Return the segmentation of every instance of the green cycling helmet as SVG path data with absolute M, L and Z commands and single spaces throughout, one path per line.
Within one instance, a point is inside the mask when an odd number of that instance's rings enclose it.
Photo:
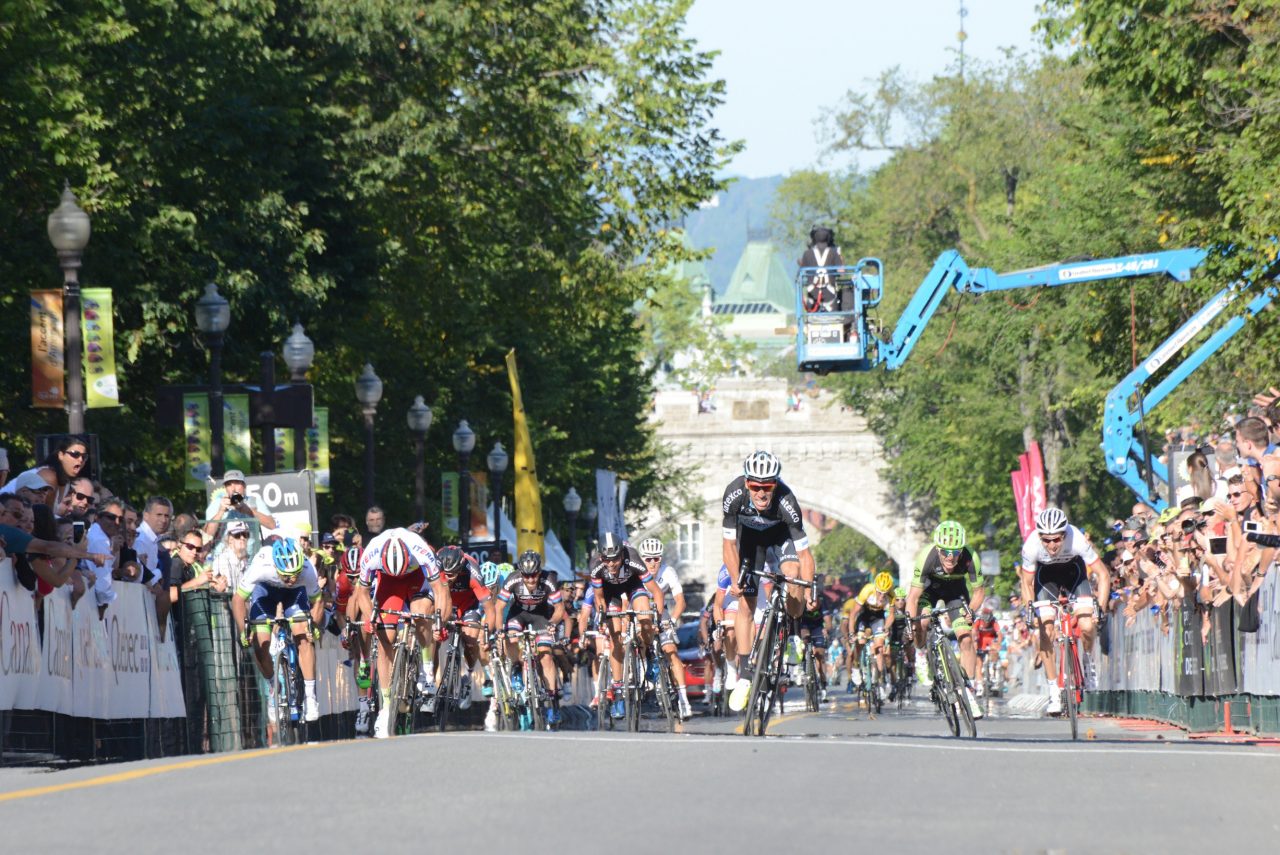
M 966 533 L 964 528 L 959 522 L 952 520 L 943 520 L 935 529 L 933 533 L 933 544 L 940 549 L 949 550 L 960 549 L 966 547 Z
M 902 587 L 897 587 L 894 591 L 894 599 L 905 599 L 907 596 L 907 591 Z

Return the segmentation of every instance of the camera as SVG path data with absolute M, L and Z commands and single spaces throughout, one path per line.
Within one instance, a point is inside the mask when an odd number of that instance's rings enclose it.
M 1245 538 L 1250 542 L 1256 543 L 1260 546 L 1266 548 L 1280 548 L 1280 535 L 1264 534 L 1252 529 L 1246 533 Z
M 1182 532 L 1185 534 L 1189 534 L 1194 532 L 1199 529 L 1203 529 L 1207 525 L 1207 521 L 1203 520 L 1187 519 L 1182 521 Z
M 232 504 L 238 504 L 244 501 L 244 494 L 233 494 L 228 497 Z

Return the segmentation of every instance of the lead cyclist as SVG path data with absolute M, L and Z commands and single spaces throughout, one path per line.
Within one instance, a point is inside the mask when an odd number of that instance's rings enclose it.
M 1094 591 L 1089 579 L 1090 572 L 1098 581 L 1098 602 L 1107 603 L 1109 598 L 1109 573 L 1081 530 L 1069 524 L 1065 512 L 1051 506 L 1036 516 L 1036 531 L 1026 539 L 1022 551 L 1022 570 L 1020 582 L 1023 602 L 1035 605 L 1039 619 L 1038 637 L 1040 658 L 1048 675 L 1054 673 L 1053 644 L 1056 634 L 1053 603 L 1063 594 L 1076 596 L 1074 609 L 1081 631 L 1081 661 L 1086 689 L 1096 689 L 1096 670 L 1092 655 L 1096 631 Z M 1056 683 L 1050 679 L 1047 713 L 1053 715 L 1062 713 L 1062 699 Z

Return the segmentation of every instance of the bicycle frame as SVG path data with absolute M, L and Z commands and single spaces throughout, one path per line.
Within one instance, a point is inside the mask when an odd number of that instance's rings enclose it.
M 777 694 L 783 671 L 783 659 L 791 621 L 785 611 L 787 583 L 806 586 L 816 593 L 816 583 L 769 570 L 747 570 L 760 579 L 773 581 L 761 628 L 752 645 L 751 662 L 754 672 L 745 712 L 743 735 L 764 736 Z

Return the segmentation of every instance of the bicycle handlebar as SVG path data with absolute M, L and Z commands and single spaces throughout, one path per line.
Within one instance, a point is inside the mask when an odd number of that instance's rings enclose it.
M 952 612 L 963 611 L 969 618 L 973 617 L 973 613 L 965 603 L 960 605 L 942 609 L 932 609 L 928 612 L 912 617 L 908 615 L 906 619 L 910 621 L 916 621 L 929 620 L 935 615 L 951 614 Z
M 745 572 L 758 577 L 769 579 L 775 582 L 781 581 L 792 584 L 801 585 L 808 587 L 812 590 L 816 592 L 817 586 L 816 580 L 805 580 L 801 578 L 787 576 L 778 571 L 760 570 L 748 568 Z

